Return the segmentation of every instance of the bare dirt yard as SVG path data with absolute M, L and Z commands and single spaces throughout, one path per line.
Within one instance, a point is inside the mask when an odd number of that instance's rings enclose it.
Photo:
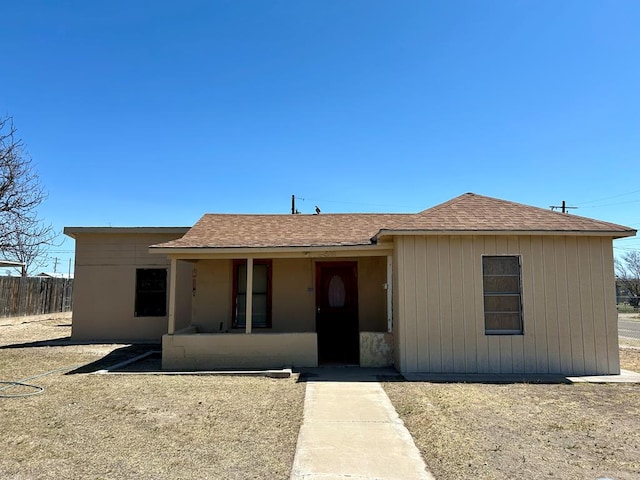
M 125 478 L 148 479 L 285 479 L 289 477 L 303 412 L 304 383 L 297 383 L 295 379 L 273 379 L 250 377 L 232 377 L 97 375 L 76 372 L 90 371 L 93 364 L 104 357 L 116 359 L 123 345 L 74 345 L 67 339 L 70 333 L 70 315 L 0 319 L 0 381 L 15 381 L 48 372 L 53 373 L 24 381 L 45 388 L 44 392 L 38 395 L 15 398 L 0 398 L 0 428 L 4 445 L 0 457 L 0 479 L 118 479 Z M 7 388 L 7 384 L 0 384 L 0 395 L 35 392 L 31 387 Z
M 390 382 L 384 384 L 385 390 L 413 436 L 429 467 L 437 479 L 503 479 L 508 478 L 545 479 L 640 479 L 640 385 L 628 384 L 445 384 L 410 382 Z M 622 368 L 640 371 L 640 349 L 623 349 L 621 353 Z

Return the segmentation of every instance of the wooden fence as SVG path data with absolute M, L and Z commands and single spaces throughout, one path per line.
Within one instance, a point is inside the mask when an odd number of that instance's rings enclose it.
M 72 311 L 72 301 L 73 279 L 38 277 L 0 277 L 0 317 L 23 316 Z

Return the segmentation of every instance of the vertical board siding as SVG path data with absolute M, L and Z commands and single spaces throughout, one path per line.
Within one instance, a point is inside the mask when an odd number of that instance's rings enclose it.
M 536 328 L 535 322 L 534 301 L 535 296 L 533 270 L 531 260 L 532 256 L 531 241 L 530 237 L 524 237 L 520 239 L 519 251 L 521 258 L 521 278 L 523 310 L 524 348 L 524 373 L 534 373 L 537 367 L 535 334 Z
M 413 264 L 413 269 L 404 272 L 409 278 L 404 282 L 408 297 L 414 299 L 410 304 L 406 306 L 407 314 L 407 318 L 412 319 L 406 324 L 407 344 L 407 366 L 415 370 L 419 370 L 418 365 L 418 345 L 421 345 L 418 341 L 418 325 L 417 290 L 418 287 L 413 279 L 416 279 L 416 270 L 417 266 L 415 262 L 416 254 L 415 238 L 408 238 L 406 247 L 407 249 L 406 255 L 414 259 Z
M 503 373 L 513 373 L 513 359 L 512 342 L 513 336 L 496 336 L 499 342 L 499 363 L 498 372 Z M 508 239 L 506 236 L 496 237 L 496 253 L 501 255 L 510 254 Z
M 404 252 L 404 241 L 394 241 L 394 281 L 393 291 L 394 299 L 393 303 L 394 317 L 393 325 L 394 335 L 394 345 L 395 349 L 394 354 L 397 368 L 401 371 L 407 371 L 405 358 L 406 354 L 406 336 L 404 322 L 399 320 L 406 318 L 405 307 L 407 300 L 405 293 L 404 271 L 404 265 L 406 262 Z
M 573 371 L 570 321 L 569 318 L 569 308 L 567 280 L 566 246 L 564 237 L 554 237 L 554 257 L 548 260 L 554 262 L 556 274 L 555 295 L 556 310 L 558 329 L 558 336 L 560 359 L 560 373 L 569 373 Z
M 481 258 L 486 249 L 485 242 L 485 237 L 480 236 L 474 237 L 473 244 L 473 252 L 474 256 L 473 263 L 473 274 L 475 309 L 476 340 L 477 350 L 477 366 L 476 373 L 485 373 L 489 371 L 489 337 L 484 334 L 484 306 L 482 276 L 482 262 Z
M 443 371 L 448 372 L 453 372 L 453 346 L 452 323 L 452 314 L 453 292 L 451 286 L 451 268 L 450 245 L 450 238 L 439 237 L 437 247 L 439 252 L 438 259 L 438 269 L 440 286 L 439 291 L 439 296 L 440 310 L 438 315 L 441 332 L 441 344 L 442 366 Z
M 608 362 L 606 321 L 606 305 L 604 301 L 599 302 L 594 298 L 600 293 L 604 297 L 603 261 L 599 238 L 591 238 L 589 242 L 591 272 L 590 273 L 592 281 L 591 287 L 593 296 L 592 300 L 593 306 L 593 324 L 595 344 L 595 351 L 596 371 L 608 371 L 609 367 Z
M 566 237 L 566 249 L 567 283 L 569 307 L 569 320 L 571 340 L 571 347 L 573 367 L 573 372 L 577 374 L 585 374 L 584 349 L 582 334 L 581 307 L 580 300 L 580 276 L 578 266 L 577 237 Z
M 426 243 L 424 237 L 419 237 L 415 239 L 416 277 L 416 298 L 417 334 L 416 338 L 429 338 L 427 306 L 430 299 L 426 288 L 427 283 L 426 274 L 427 276 L 426 255 Z M 417 352 L 417 360 L 418 370 L 424 370 L 429 368 L 429 351 L 427 343 L 416 342 Z
M 604 286 L 604 297 L 607 343 L 608 364 L 610 373 L 619 373 L 620 368 L 618 328 L 617 313 L 615 294 L 615 285 L 614 262 L 612 244 L 612 240 L 607 238 L 603 238 L 600 245 L 602 262 Z
M 559 321 L 557 299 L 557 283 L 558 273 L 555 267 L 555 254 L 554 250 L 555 246 L 553 237 L 541 237 L 542 243 L 543 273 L 543 283 L 545 314 L 547 320 L 546 329 L 546 340 L 548 360 L 548 370 L 552 372 L 562 372 L 560 358 Z
M 591 277 L 591 259 L 589 253 L 589 238 L 578 238 L 577 246 L 578 250 L 578 261 L 579 277 L 580 299 L 582 326 L 582 335 L 584 352 L 585 372 L 597 371 L 595 342 L 594 333 L 595 335 L 593 316 L 594 312 L 593 303 L 593 295 Z
M 525 370 L 524 349 L 525 341 L 525 336 L 521 335 L 511 336 L 512 360 L 512 368 L 513 372 L 524 372 Z M 507 253 L 518 252 L 519 250 L 519 241 L 517 236 L 508 236 L 508 248 Z
M 478 366 L 477 351 L 477 338 L 476 329 L 477 321 L 476 314 L 475 271 L 478 267 L 473 250 L 473 239 L 470 237 L 462 237 L 462 251 L 461 260 L 462 276 L 461 301 L 463 309 L 461 319 L 463 323 L 464 333 L 464 352 L 465 358 L 464 371 L 477 371 Z
M 544 279 L 544 263 L 541 237 L 534 235 L 531 239 L 531 257 L 528 259 L 531 265 L 531 269 L 533 274 L 533 296 L 531 300 L 533 305 L 533 321 L 536 356 L 536 373 L 549 373 L 548 356 L 546 307 L 544 293 L 545 286 Z
M 546 236 L 479 236 L 409 236 L 396 238 L 399 299 L 398 313 L 400 370 L 433 372 L 606 374 L 619 372 L 612 249 L 610 237 Z M 484 335 L 482 272 L 482 254 L 520 255 L 522 266 L 523 335 Z
M 427 308 L 427 320 L 429 324 L 429 336 L 426 340 L 421 338 L 419 341 L 428 345 L 429 357 L 429 365 L 426 371 L 437 372 L 443 372 L 441 340 L 440 309 L 439 287 L 441 278 L 438 266 L 438 250 L 437 237 L 426 237 L 425 242 L 427 265 L 427 284 L 426 288 L 428 301 Z
M 460 237 L 451 237 L 450 261 L 451 269 L 451 289 L 452 299 L 451 330 L 452 328 L 453 363 L 452 368 L 454 372 L 461 373 L 465 371 L 465 333 L 463 301 L 464 287 L 462 268 L 462 246 Z
M 484 335 L 484 312 L 482 315 L 482 329 L 480 330 L 481 334 L 487 339 L 488 353 L 488 373 L 500 373 L 500 337 L 496 335 Z M 484 239 L 485 247 L 484 254 L 494 255 L 499 253 L 497 249 L 497 237 L 485 237 Z M 480 295 L 483 296 L 482 284 L 482 267 L 479 275 Z M 482 298 L 482 309 L 484 309 L 484 298 Z M 481 257 L 478 260 L 482 266 Z

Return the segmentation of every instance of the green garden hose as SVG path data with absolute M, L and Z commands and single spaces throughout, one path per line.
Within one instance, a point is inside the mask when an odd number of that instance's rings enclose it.
M 0 393 L 0 398 L 18 398 L 37 395 L 41 394 L 45 391 L 44 387 L 27 383 L 27 381 L 59 372 L 78 368 L 78 366 L 73 366 L 69 367 L 64 367 L 15 381 L 0 381 L 0 384 L 5 385 L 0 387 L 0 392 L 3 392 L 8 389 L 18 387 L 25 387 L 34 389 L 35 390 L 27 393 L 11 394 Z

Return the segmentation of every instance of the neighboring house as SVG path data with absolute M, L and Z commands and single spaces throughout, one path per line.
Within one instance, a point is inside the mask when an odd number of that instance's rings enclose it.
M 0 268 L 6 267 L 15 269 L 20 271 L 20 275 L 22 276 L 26 276 L 26 267 L 25 263 L 21 262 L 2 260 L 0 260 Z M 11 274 L 11 270 L 7 270 L 7 275 L 10 276 Z
M 34 276 L 39 277 L 52 278 L 69 279 L 73 278 L 73 274 L 68 273 L 54 272 L 41 272 Z
M 627 227 L 468 193 L 417 214 L 205 215 L 191 228 L 66 228 L 64 232 L 77 240 L 72 338 L 80 340 L 162 340 L 163 369 L 259 368 L 343 363 L 365 366 L 394 365 L 400 372 L 619 374 L 618 338 L 612 239 L 634 235 L 636 231 Z

